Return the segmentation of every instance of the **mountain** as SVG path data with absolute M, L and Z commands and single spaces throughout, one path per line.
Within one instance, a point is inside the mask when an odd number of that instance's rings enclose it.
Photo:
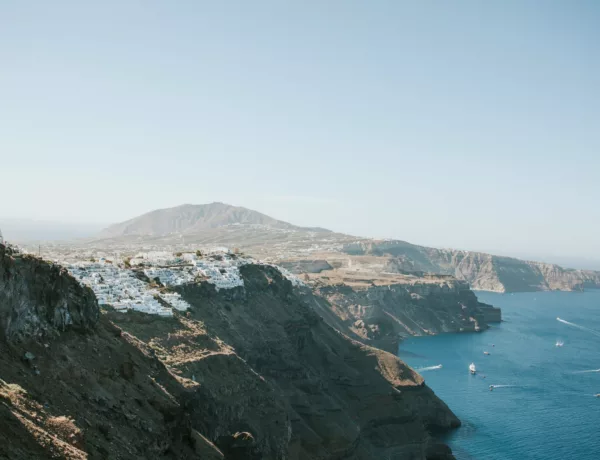
M 157 210 L 147 213 L 124 222 L 110 226 L 101 233 L 101 237 L 119 237 L 132 235 L 163 236 L 174 234 L 186 234 L 191 235 L 204 232 L 211 229 L 235 225 L 252 226 L 258 226 L 281 230 L 299 230 L 321 232 L 329 232 L 328 230 L 317 228 L 308 228 L 298 227 L 286 222 L 275 219 L 259 212 L 242 207 L 238 207 L 218 202 L 201 205 L 186 204 L 177 207 Z
M 350 272 L 372 280 L 387 273 L 422 276 L 426 273 L 449 275 L 468 282 L 473 289 L 501 292 L 518 292 L 552 290 L 572 291 L 600 287 L 600 271 L 569 269 L 550 263 L 536 262 L 478 252 L 425 247 L 398 240 L 377 240 L 336 233 L 320 228 L 299 227 L 246 208 L 219 203 L 202 205 L 184 205 L 173 208 L 157 210 L 107 228 L 91 245 L 105 248 L 118 246 L 122 249 L 167 247 L 180 250 L 192 250 L 204 246 L 223 246 L 236 247 L 258 258 L 268 258 L 283 264 L 297 273 L 310 273 L 316 259 L 323 268 L 322 278 L 329 278 L 332 271 L 341 270 L 341 277 Z

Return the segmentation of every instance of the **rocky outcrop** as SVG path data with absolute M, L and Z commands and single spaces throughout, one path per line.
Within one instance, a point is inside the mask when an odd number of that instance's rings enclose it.
M 0 300 L 1 312 L 21 312 L 3 325 L 10 332 L 0 337 L 0 456 L 17 460 L 41 458 L 109 458 L 308 459 L 437 458 L 448 450 L 435 442 L 431 434 L 457 427 L 460 422 L 423 382 L 422 378 L 395 356 L 348 338 L 328 325 L 307 301 L 309 293 L 300 294 L 274 267 L 251 265 L 241 267 L 245 288 L 218 291 L 207 283 L 182 287 L 178 291 L 194 306 L 188 313 L 167 318 L 136 313 L 105 312 L 99 317 L 95 301 L 60 268 L 37 259 L 5 252 L 0 261 L 4 295 Z M 62 320 L 52 311 L 68 311 L 72 321 Z
M 467 283 L 451 278 L 436 283 L 430 281 L 357 288 L 346 285 L 322 285 L 315 290 L 326 302 L 325 308 L 330 308 L 343 323 L 354 333 L 361 337 L 365 343 L 396 353 L 399 341 L 402 336 L 439 334 L 445 332 L 477 332 L 486 329 L 489 323 L 501 321 L 501 310 L 479 302 Z
M 332 270 L 333 268 L 326 260 L 320 259 L 314 259 L 312 260 L 301 260 L 279 261 L 278 265 L 286 269 L 295 274 L 310 273 L 320 273 L 323 271 Z
M 387 259 L 385 271 L 395 273 L 414 273 L 419 276 L 428 272 L 453 275 L 458 279 L 467 281 L 473 289 L 500 292 L 521 292 L 555 290 L 573 291 L 589 288 L 600 288 L 600 271 L 567 269 L 554 264 L 526 261 L 513 258 L 496 256 L 484 253 L 446 249 L 437 249 L 413 245 L 407 242 L 391 240 L 385 241 L 364 240 L 345 245 L 343 251 L 352 255 L 370 255 L 381 256 Z
M 68 328 L 89 329 L 98 321 L 99 309 L 95 296 L 90 289 L 79 285 L 64 269 L 57 265 L 45 262 L 32 256 L 23 254 L 4 245 L 0 245 L 0 337 L 10 341 L 35 337 L 40 338 L 56 335 Z

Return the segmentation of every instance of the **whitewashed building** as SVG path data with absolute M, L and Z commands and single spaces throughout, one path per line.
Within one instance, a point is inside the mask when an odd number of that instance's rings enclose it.
M 82 283 L 92 288 L 100 304 L 109 305 L 119 311 L 132 310 L 162 316 L 173 316 L 173 310 L 186 311 L 190 306 L 179 294 L 165 291 L 165 287 L 175 287 L 204 281 L 213 284 L 217 290 L 244 287 L 244 282 L 240 272 L 240 266 L 251 263 L 261 263 L 253 259 L 236 256 L 225 248 L 212 248 L 202 253 L 211 255 L 202 257 L 189 253 L 175 255 L 169 252 L 157 251 L 137 254 L 129 263 L 134 266 L 144 266 L 139 268 L 151 280 L 158 279 L 163 287 L 157 288 L 135 276 L 135 269 L 110 263 L 103 257 L 96 263 L 82 262 L 69 265 L 68 268 L 72 275 Z M 268 264 L 279 270 L 284 277 L 291 281 L 294 286 L 301 286 L 305 284 L 296 276 L 279 266 Z

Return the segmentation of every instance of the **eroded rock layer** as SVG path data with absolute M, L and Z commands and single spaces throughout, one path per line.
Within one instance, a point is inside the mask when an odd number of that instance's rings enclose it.
M 458 279 L 469 282 L 473 289 L 501 292 L 521 292 L 555 290 L 574 291 L 589 288 L 600 288 L 600 271 L 568 269 L 553 264 L 520 260 L 515 258 L 496 256 L 479 252 L 429 248 L 395 240 L 385 241 L 365 240 L 344 245 L 343 252 L 350 255 L 369 255 L 378 256 L 385 260 L 385 271 L 396 273 L 409 273 L 421 275 L 427 272 L 452 275 Z
M 501 322 L 501 310 L 480 302 L 467 283 L 450 278 L 438 282 L 419 282 L 360 287 L 343 284 L 333 285 L 318 285 L 314 291 L 322 298 L 316 300 L 324 309 L 329 308 L 345 326 L 360 337 L 363 342 L 397 353 L 399 340 L 403 337 L 418 335 L 430 335 L 448 332 L 479 332 L 488 328 L 488 323 Z

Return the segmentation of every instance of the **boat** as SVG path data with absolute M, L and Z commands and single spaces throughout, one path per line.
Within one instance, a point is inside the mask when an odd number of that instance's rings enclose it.
M 471 363 L 469 366 L 469 370 L 471 373 L 472 374 L 476 374 L 476 368 L 474 363 Z
M 490 391 L 493 391 L 494 389 L 494 385 L 490 385 L 489 388 Z
M 600 393 L 596 394 L 594 396 L 598 398 L 600 397 Z
M 557 341 L 555 345 L 557 347 L 562 347 L 564 344 L 565 343 L 561 341 Z
M 491 354 L 487 351 L 482 352 L 485 354 L 483 355 L 489 355 Z

